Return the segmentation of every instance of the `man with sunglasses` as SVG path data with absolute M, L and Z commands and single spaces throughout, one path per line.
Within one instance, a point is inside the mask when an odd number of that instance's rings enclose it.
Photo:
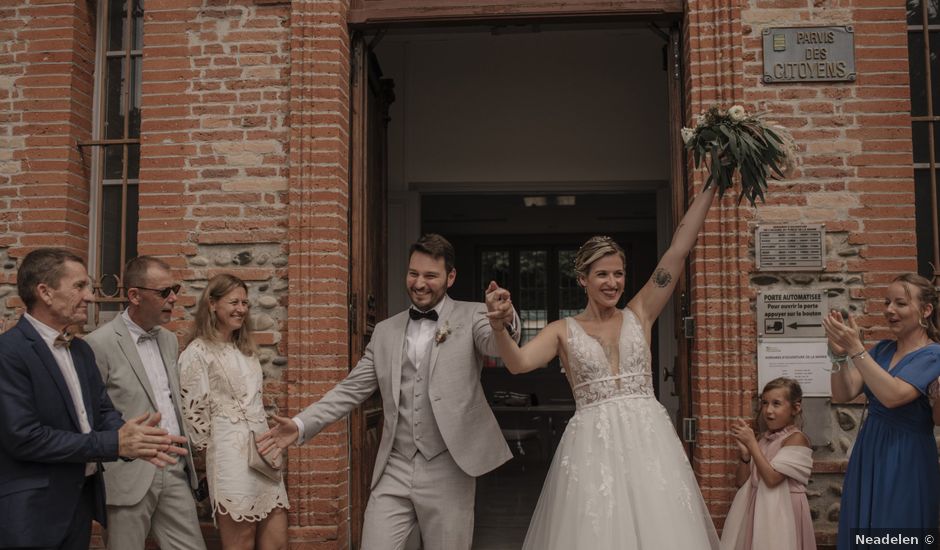
M 172 434 L 186 436 L 180 413 L 177 335 L 161 326 L 170 321 L 181 287 L 175 280 L 169 264 L 151 256 L 140 256 L 130 261 L 125 268 L 124 285 L 128 302 L 125 311 L 90 334 L 86 340 L 93 348 L 99 370 L 115 407 L 127 417 L 156 412 L 161 413 L 161 426 Z M 159 470 L 143 461 L 114 464 L 105 471 L 108 521 L 106 544 L 111 550 L 143 550 L 148 534 L 152 534 L 162 549 L 205 550 L 192 491 L 198 484 L 190 453 L 175 465 Z

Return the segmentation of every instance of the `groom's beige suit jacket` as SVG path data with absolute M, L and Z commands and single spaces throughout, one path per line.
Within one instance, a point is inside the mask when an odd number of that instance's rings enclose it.
M 431 344 L 429 368 L 429 398 L 438 427 L 448 450 L 456 463 L 466 474 L 476 477 L 496 468 L 512 456 L 485 396 L 480 381 L 484 355 L 498 356 L 497 348 L 483 303 L 455 301 L 445 296 L 437 325 L 437 334 L 441 336 L 446 329 L 446 337 L 437 337 Z M 377 324 L 363 357 L 343 381 L 298 415 L 304 426 L 303 442 L 315 435 L 327 426 L 346 415 L 378 389 L 382 397 L 384 417 L 383 431 L 372 479 L 373 489 L 382 476 L 393 445 L 398 417 L 403 354 L 409 314 L 407 310 Z

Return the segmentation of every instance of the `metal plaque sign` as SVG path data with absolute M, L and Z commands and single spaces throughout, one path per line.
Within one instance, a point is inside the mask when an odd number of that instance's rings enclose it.
M 756 304 L 758 325 L 757 329 L 759 337 L 766 338 L 816 338 L 825 337 L 822 319 L 827 310 L 828 300 L 823 290 L 784 290 L 759 293 Z
M 756 271 L 813 271 L 825 269 L 825 233 L 823 224 L 795 224 L 793 225 L 759 225 L 755 233 Z
M 825 82 L 856 81 L 856 73 L 854 51 L 854 29 L 850 26 L 767 28 L 762 31 L 763 39 L 763 83 Z

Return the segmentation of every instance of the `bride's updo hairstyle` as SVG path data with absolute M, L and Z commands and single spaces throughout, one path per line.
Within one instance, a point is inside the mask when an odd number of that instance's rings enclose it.
M 626 264 L 626 257 L 623 248 L 619 245 L 609 236 L 594 236 L 589 239 L 579 248 L 574 261 L 574 268 L 577 275 L 586 279 L 588 277 L 592 264 L 603 257 L 613 254 L 619 255 L 625 267 Z

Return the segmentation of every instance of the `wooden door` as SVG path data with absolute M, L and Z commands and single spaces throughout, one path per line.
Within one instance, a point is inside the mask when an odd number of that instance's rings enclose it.
M 683 149 L 680 129 L 683 125 L 683 118 L 681 29 L 677 24 L 670 28 L 667 46 L 668 96 L 669 128 L 668 132 L 669 140 L 670 175 L 672 194 L 673 216 L 674 229 L 685 214 L 687 201 L 686 182 L 686 156 Z M 678 421 L 680 436 L 691 459 L 695 425 L 692 421 L 691 400 L 691 372 L 690 351 L 693 325 L 685 322 L 686 318 L 690 320 L 688 287 L 689 281 L 687 260 L 685 269 L 681 272 L 675 291 L 675 337 L 677 349 L 675 364 L 672 370 L 679 399 Z
M 360 359 L 370 339 L 376 324 L 387 316 L 386 276 L 387 194 L 387 135 L 388 107 L 394 98 L 392 80 L 382 78 L 380 69 L 364 40 L 357 36 L 353 41 L 350 167 L 350 289 L 349 293 L 350 369 Z M 381 434 L 383 416 L 381 399 L 377 391 L 350 416 L 350 461 L 351 465 L 350 488 L 350 547 L 356 550 L 360 547 L 364 510 L 369 498 L 371 479 Z

